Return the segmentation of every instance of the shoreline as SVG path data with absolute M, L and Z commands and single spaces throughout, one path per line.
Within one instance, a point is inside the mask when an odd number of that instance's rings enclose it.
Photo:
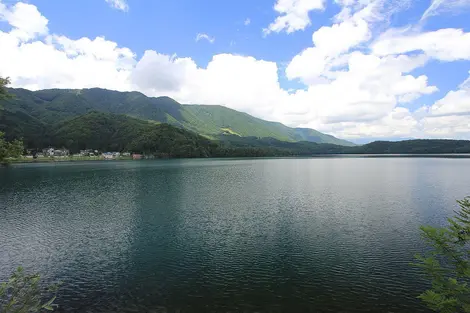
M 131 157 L 120 157 L 112 159 L 106 159 L 102 157 L 49 157 L 33 159 L 27 158 L 11 159 L 5 164 L 19 164 L 42 163 L 49 163 L 82 162 L 114 161 L 127 161 L 158 160 L 181 159 L 251 159 L 280 158 L 470 158 L 470 154 L 466 153 L 444 153 L 440 154 L 436 153 L 431 153 L 429 154 L 314 154 L 306 156 L 304 155 L 280 156 L 265 156 L 261 157 L 245 156 L 230 157 L 232 156 L 220 157 L 192 158 L 159 158 L 139 159 L 135 160 Z
M 133 160 L 132 157 L 121 157 L 113 159 L 106 159 L 102 157 L 45 157 L 43 158 L 26 158 L 10 159 L 9 162 L 10 164 L 33 163 L 44 163 L 67 162 L 79 162 L 83 161 L 87 162 L 92 161 L 114 161 Z

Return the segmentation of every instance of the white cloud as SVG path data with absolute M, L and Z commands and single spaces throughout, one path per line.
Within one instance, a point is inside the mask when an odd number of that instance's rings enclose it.
M 397 54 L 402 54 L 415 51 L 422 51 L 430 57 L 443 61 L 470 60 L 470 33 L 466 33 L 461 29 L 456 29 L 450 28 L 448 29 L 441 29 L 429 32 L 414 32 L 408 29 L 402 30 L 391 30 L 383 34 L 372 46 L 372 50 L 374 54 L 381 56 Z
M 431 116 L 459 115 L 468 115 L 469 121 L 470 123 L 470 77 L 461 84 L 457 90 L 452 90 L 447 93 L 443 98 L 439 100 L 429 108 L 429 112 Z
M 415 116 L 419 122 L 418 133 L 422 136 L 441 138 L 455 138 L 468 139 L 470 135 L 470 76 L 455 90 L 451 90 L 442 98 L 436 101 L 432 106 L 428 107 L 424 106 L 415 112 Z
M 105 0 L 109 5 L 116 9 L 126 12 L 129 10 L 129 7 L 127 3 L 127 0 Z
M 10 24 L 14 28 L 11 32 L 12 35 L 23 41 L 31 39 L 37 36 L 48 34 L 48 26 L 47 28 L 48 21 L 38 10 L 36 6 L 19 2 L 9 9 L 0 2 L 0 21 L 3 20 Z
M 422 21 L 432 16 L 438 15 L 444 12 L 461 12 L 465 8 L 470 7 L 470 0 L 432 0 L 430 5 L 421 17 L 421 21 Z
M 350 19 L 354 14 L 356 18 L 360 18 L 369 23 L 373 23 L 376 28 L 382 24 L 387 26 L 391 17 L 396 14 L 409 8 L 412 4 L 412 0 L 335 0 L 335 2 L 343 8 L 334 18 L 334 21 L 338 23 Z
M 294 79 L 299 78 L 307 84 L 311 84 L 317 82 L 319 77 L 324 76 L 330 79 L 333 74 L 331 70 L 335 69 L 337 70 L 346 64 L 349 56 L 347 52 L 354 50 L 363 51 L 367 44 L 373 36 L 375 27 L 380 24 L 387 23 L 389 18 L 394 14 L 405 8 L 410 4 L 410 0 L 335 0 L 336 3 L 343 7 L 340 13 L 334 17 L 335 23 L 331 26 L 322 26 L 312 34 L 313 47 L 307 48 L 293 58 L 287 68 L 286 74 L 289 79 Z
M 352 0 L 342 0 L 339 4 L 351 6 L 343 8 L 343 13 L 335 19 L 337 23 L 329 27 L 324 26 L 314 32 L 312 37 L 313 47 L 307 48 L 292 59 L 285 70 L 288 79 L 299 79 L 307 86 L 306 90 L 292 94 L 291 102 L 297 103 L 293 113 L 298 113 L 295 117 L 289 116 L 297 124 L 322 130 L 331 131 L 344 137 L 379 135 L 380 131 L 389 131 L 391 126 L 379 128 L 380 123 L 397 124 L 390 116 L 400 103 L 406 103 L 418 98 L 424 94 L 431 94 L 437 91 L 437 87 L 428 85 L 428 78 L 424 75 L 416 77 L 409 74 L 414 69 L 423 66 L 429 59 L 425 54 L 380 56 L 370 55 L 365 52 L 365 46 L 372 37 L 371 25 L 389 15 L 383 7 L 381 1 L 372 1 L 364 2 Z M 284 114 L 291 115 L 292 111 Z M 369 128 L 370 134 L 366 133 Z
M 0 31 L 0 75 L 11 76 L 13 85 L 31 89 L 54 88 L 79 88 L 96 86 L 106 88 L 122 90 L 129 90 L 130 86 L 126 81 L 135 63 L 134 55 L 132 51 L 126 48 L 119 48 L 117 44 L 100 37 L 93 40 L 86 38 L 72 40 L 63 36 L 49 35 L 47 25 L 49 20 L 42 16 L 35 6 L 19 2 L 10 7 L 0 4 L 0 16 L 13 27 L 8 33 Z
M 274 7 L 274 10 L 281 14 L 263 31 L 266 35 L 272 32 L 278 33 L 283 31 L 290 33 L 300 30 L 304 30 L 311 23 L 309 13 L 314 10 L 323 10 L 325 7 L 325 0 L 278 0 Z
M 208 35 L 209 34 L 202 33 L 198 33 L 195 38 L 196 42 L 197 42 L 203 39 L 208 41 L 208 42 L 212 44 L 213 43 L 215 42 L 215 38 Z
M 334 124 L 326 124 L 322 131 L 334 133 L 338 136 L 349 139 L 358 139 L 366 137 L 378 138 L 385 137 L 405 138 L 410 136 L 410 134 L 415 134 L 419 123 L 409 111 L 408 109 L 401 107 L 397 107 L 393 109 L 386 115 L 377 120 L 362 122 L 342 122 Z
M 421 136 L 431 137 L 438 138 L 459 139 L 463 139 L 468 140 L 470 133 L 470 119 L 468 115 L 450 115 L 448 116 L 441 116 L 439 117 L 431 116 L 423 118 L 420 122 Z
M 80 88 L 99 87 L 123 91 L 138 90 L 150 96 L 170 96 L 183 103 L 220 104 L 266 119 L 282 122 L 291 126 L 312 127 L 344 138 L 429 136 L 434 137 L 464 137 L 470 135 L 470 78 L 429 107 L 424 106 L 413 112 L 406 108 L 407 103 L 437 91 L 437 86 L 430 86 L 426 75 L 414 75 L 414 70 L 423 67 L 430 59 L 451 60 L 468 59 L 467 34 L 455 28 L 424 33 L 405 31 L 389 31 L 369 45 L 374 36 L 373 25 L 383 10 L 372 0 L 341 0 L 347 11 L 332 25 L 319 28 L 312 34 L 312 46 L 293 57 L 286 69 L 286 78 L 302 80 L 304 88 L 287 91 L 281 87 L 278 63 L 253 57 L 228 54 L 214 55 L 206 67 L 200 67 L 192 58 L 161 54 L 150 49 L 140 58 L 131 50 L 103 37 L 74 39 L 50 33 L 47 27 L 48 20 L 38 12 L 36 6 L 20 3 L 8 7 L 0 3 L 0 18 L 8 22 L 12 28 L 7 32 L 0 31 L 0 75 L 12 77 L 12 86 L 32 89 L 55 88 Z M 210 40 L 211 36 L 200 34 L 200 39 Z
M 330 27 L 322 27 L 313 34 L 312 39 L 315 47 L 306 49 L 292 59 L 286 70 L 286 74 L 289 79 L 299 78 L 308 84 L 316 81 L 319 76 L 328 72 L 330 68 L 337 64 L 337 57 L 343 53 L 347 52 L 353 47 L 369 39 L 370 35 L 367 23 L 361 19 L 350 19 L 339 24 L 336 24 Z
M 138 63 L 131 76 L 134 87 L 148 94 L 157 96 L 166 95 L 173 97 L 184 103 L 191 103 L 223 105 L 259 116 L 270 116 L 277 105 L 281 104 L 287 96 L 287 92 L 281 89 L 278 80 L 276 63 L 259 60 L 251 57 L 238 56 L 229 54 L 223 54 L 215 55 L 206 68 L 199 68 L 191 58 L 170 57 L 158 54 L 152 51 L 147 51 L 144 56 Z
M 435 103 L 430 109 L 430 115 L 458 115 L 460 114 L 465 115 L 470 115 L 470 89 L 461 89 L 456 91 L 450 91 L 446 96 Z
M 346 69 L 337 73 L 334 79 L 328 82 L 311 85 L 303 96 L 307 98 L 309 113 L 302 116 L 303 120 L 296 120 L 304 126 L 329 129 L 328 124 L 347 122 L 371 121 L 383 118 L 396 107 L 398 103 L 414 97 L 435 92 L 437 88 L 433 86 L 428 86 L 426 76 L 415 77 L 405 73 L 414 67 L 422 64 L 422 56 L 412 57 L 402 56 L 398 58 L 391 57 L 381 58 L 359 52 L 353 52 L 349 57 Z
M 244 24 L 246 26 L 247 26 L 251 24 L 251 20 L 252 19 L 249 18 L 245 19 Z
M 196 64 L 189 58 L 178 58 L 175 56 L 170 56 L 159 54 L 154 51 L 148 50 L 144 54 L 133 70 L 130 78 L 133 85 L 138 89 L 144 91 L 148 94 L 163 95 L 174 92 L 179 92 L 191 75 L 191 72 L 195 72 L 197 68 Z

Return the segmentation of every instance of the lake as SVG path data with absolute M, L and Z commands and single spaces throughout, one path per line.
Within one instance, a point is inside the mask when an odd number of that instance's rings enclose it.
M 61 280 L 63 284 L 58 300 L 59 312 L 420 312 L 428 312 L 415 297 L 427 286 L 420 276 L 409 264 L 424 247 L 419 235 L 419 226 L 423 224 L 442 225 L 457 207 L 455 201 L 470 194 L 470 158 L 331 158 L 252 159 L 80 162 L 74 163 L 20 164 L 0 169 L 0 279 L 5 279 L 19 265 L 42 274 L 49 281 Z

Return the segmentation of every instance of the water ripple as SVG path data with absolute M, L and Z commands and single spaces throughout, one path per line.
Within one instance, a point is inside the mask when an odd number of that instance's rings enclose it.
M 409 266 L 413 254 L 423 248 L 417 226 L 427 223 L 441 224 L 455 207 L 454 200 L 465 196 L 470 182 L 470 159 L 348 159 L 178 160 L 147 162 L 113 162 L 23 165 L 0 171 L 0 278 L 4 278 L 18 265 L 43 273 L 47 280 L 64 282 L 59 298 L 60 312 L 369 312 L 426 312 L 415 297 L 426 287 L 415 269 Z

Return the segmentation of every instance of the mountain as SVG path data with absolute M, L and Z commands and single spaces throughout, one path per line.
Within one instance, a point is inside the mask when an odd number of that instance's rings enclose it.
M 354 144 L 314 130 L 305 128 L 290 128 L 280 123 L 267 121 L 221 106 L 197 105 L 183 105 L 168 97 L 150 98 L 138 92 L 120 92 L 94 88 L 77 90 L 57 89 L 34 91 L 22 89 L 9 89 L 9 92 L 15 95 L 15 99 L 2 103 L 6 110 L 20 114 L 26 114 L 37 121 L 46 125 L 55 124 L 67 119 L 94 111 L 116 114 L 123 114 L 142 119 L 165 123 L 184 128 L 212 139 L 217 139 L 226 135 L 235 135 L 245 137 L 268 137 L 284 141 L 307 141 L 319 143 L 327 143 L 348 146 L 353 146 Z
M 347 148 L 344 152 L 348 153 L 371 154 L 428 154 L 451 153 L 470 153 L 470 141 L 466 140 L 455 140 L 433 139 L 416 139 L 414 140 L 406 140 L 394 142 L 386 141 L 376 141 L 365 145 Z
M 339 139 L 333 136 L 325 134 L 315 130 L 306 128 L 291 128 L 277 122 L 269 122 L 238 111 L 221 106 L 205 105 L 183 105 L 184 108 L 190 115 L 186 116 L 190 123 L 186 127 L 200 133 L 214 137 L 216 137 L 221 134 L 228 135 L 237 135 L 243 137 L 265 137 L 274 138 L 283 141 L 307 141 L 319 143 L 328 143 L 347 146 L 354 146 L 351 142 Z M 196 121 L 191 121 L 191 114 L 196 118 Z
M 150 98 L 138 92 L 119 92 L 100 89 L 66 90 L 43 90 L 34 92 L 23 89 L 9 89 L 16 99 L 0 102 L 0 131 L 4 131 L 7 140 L 22 138 L 28 148 L 42 148 L 50 145 L 67 147 L 73 151 L 86 148 L 104 150 L 128 150 L 176 157 L 217 156 L 279 156 L 325 154 L 393 154 L 470 153 L 470 141 L 458 140 L 408 140 L 396 142 L 378 141 L 360 146 L 348 146 L 347 142 L 311 129 L 291 128 L 279 123 L 265 121 L 246 114 L 220 106 L 194 105 L 182 105 L 168 97 Z
M 314 153 L 328 153 L 339 152 L 346 147 L 328 144 L 320 144 L 309 142 L 286 142 L 271 138 L 241 137 L 234 135 L 223 136 L 223 141 L 213 141 L 193 132 L 167 124 L 143 120 L 123 115 L 93 111 L 82 115 L 65 120 L 42 132 L 42 137 L 35 136 L 32 132 L 26 133 L 24 138 L 28 148 L 38 149 L 44 146 L 45 141 L 50 146 L 69 148 L 74 153 L 87 149 L 103 151 L 127 151 L 160 157 L 169 157 L 174 158 L 183 157 L 187 158 L 198 157 L 244 157 L 310 155 Z M 29 118 L 22 122 L 26 125 L 31 124 L 31 129 L 38 129 L 37 120 Z M 327 148 L 333 147 L 334 151 Z
M 128 151 L 163 157 L 254 157 L 277 156 L 311 156 L 317 154 L 425 154 L 450 153 L 470 153 L 470 141 L 462 140 L 409 140 L 397 142 L 378 141 L 361 146 L 350 147 L 330 144 L 301 141 L 297 142 L 283 141 L 268 137 L 242 137 L 232 134 L 223 135 L 217 140 L 212 140 L 180 127 L 172 126 L 168 124 L 134 118 L 126 115 L 92 111 L 85 114 L 73 117 L 51 125 L 43 122 L 19 110 L 14 111 L 3 109 L 0 113 L 0 128 L 6 131 L 7 140 L 22 137 L 27 148 L 32 149 L 40 149 L 48 146 L 63 147 L 67 148 L 74 152 L 86 149 L 96 149 L 102 151 Z
M 388 141 L 376 141 L 365 145 L 349 147 L 330 144 L 318 144 L 304 141 L 300 142 L 289 142 L 281 141 L 271 138 L 242 137 L 234 136 L 226 136 L 222 142 L 222 145 L 237 148 L 269 148 L 287 152 L 293 155 L 305 156 L 319 154 L 358 154 L 369 155 L 404 154 L 441 154 L 470 153 L 470 140 L 423 139 L 407 140 L 394 142 Z

